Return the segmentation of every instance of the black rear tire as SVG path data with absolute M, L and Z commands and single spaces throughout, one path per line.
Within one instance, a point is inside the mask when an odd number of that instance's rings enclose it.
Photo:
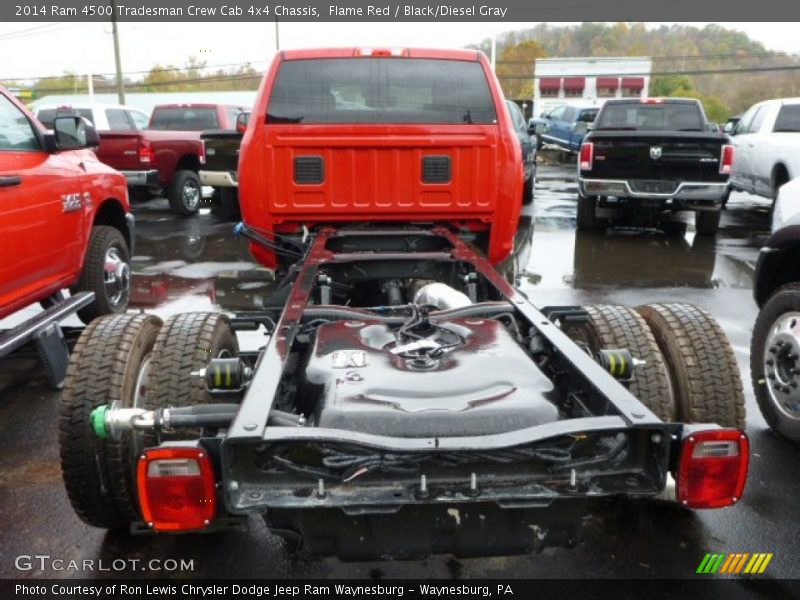
M 220 188 L 218 196 L 214 198 L 211 209 L 211 214 L 222 220 L 237 220 L 241 218 L 238 195 L 238 188 L 232 187 L 230 188 Z
M 597 196 L 583 196 L 579 194 L 577 198 L 577 206 L 576 211 L 577 215 L 576 226 L 578 231 L 596 231 L 602 228 L 604 224 L 602 220 L 598 218 L 596 213 L 597 207 Z
M 800 410 L 794 412 L 782 404 L 781 400 L 789 401 L 798 397 L 798 393 L 792 387 L 787 396 L 785 390 L 778 392 L 774 387 L 771 393 L 770 386 L 776 385 L 767 380 L 766 360 L 780 363 L 782 357 L 776 356 L 767 357 L 767 339 L 780 318 L 788 313 L 800 313 L 800 283 L 794 282 L 779 288 L 767 301 L 759 312 L 754 328 L 751 342 L 750 357 L 751 376 L 756 398 L 760 411 L 771 429 L 787 439 L 800 443 Z M 797 375 L 791 372 L 793 381 L 797 382 Z M 782 348 L 776 355 L 784 352 Z M 784 374 L 789 370 L 785 367 Z M 786 374 L 781 377 L 788 378 Z
M 168 196 L 169 203 L 172 211 L 180 215 L 191 215 L 197 213 L 202 199 L 202 188 L 198 174 L 194 171 L 190 170 L 179 170 L 174 173 L 172 182 L 169 187 Z
M 650 327 L 666 360 L 679 412 L 680 421 L 688 423 L 715 423 L 721 426 L 745 429 L 745 402 L 742 384 L 734 353 L 729 341 L 716 320 L 699 307 L 689 304 L 675 303 L 671 304 L 652 304 L 640 306 L 636 309 Z
M 213 401 L 207 390 L 204 378 L 191 376 L 192 372 L 206 367 L 212 358 L 238 356 L 238 342 L 227 317 L 221 313 L 192 312 L 174 315 L 166 320 L 160 330 L 154 347 L 149 380 L 149 392 L 144 406 L 152 411 L 160 408 L 190 406 L 205 404 Z M 160 439 L 194 439 L 199 431 L 182 430 L 176 434 L 162 435 Z
M 98 438 L 93 430 L 90 414 L 97 406 L 117 402 L 120 407 L 132 407 L 136 402 L 140 374 L 153 348 L 161 321 L 158 317 L 141 314 L 125 314 L 101 317 L 86 327 L 72 352 L 62 395 L 59 425 L 59 440 L 62 474 L 69 500 L 80 519 L 92 526 L 109 529 L 125 529 L 140 518 L 135 483 L 136 448 L 133 437 L 127 432 L 119 441 Z
M 697 234 L 703 236 L 714 236 L 718 233 L 721 216 L 721 210 L 716 210 L 712 211 L 699 211 L 695 212 L 695 229 Z
M 634 358 L 645 361 L 644 365 L 635 369 L 629 387 L 630 392 L 661 419 L 667 422 L 675 421 L 676 409 L 663 356 L 650 329 L 642 318 L 634 310 L 627 307 L 614 305 L 593 305 L 583 307 L 589 315 L 588 323 L 564 326 L 564 331 L 574 340 L 581 343 L 593 356 L 601 349 L 628 349 Z
M 112 226 L 98 225 L 92 228 L 82 271 L 77 283 L 70 288 L 72 293 L 87 291 L 94 292 L 95 296 L 93 302 L 78 311 L 78 316 L 84 324 L 88 324 L 97 317 L 109 314 L 123 314 L 127 309 L 130 292 L 130 253 L 125 239 L 121 232 Z M 108 269 L 113 266 L 114 272 Z
M 524 183 L 523 192 L 522 204 L 526 206 L 533 204 L 534 198 L 534 177 L 533 175 Z

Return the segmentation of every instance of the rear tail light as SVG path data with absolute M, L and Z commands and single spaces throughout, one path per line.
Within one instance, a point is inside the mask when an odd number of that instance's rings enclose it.
M 581 145 L 579 160 L 579 166 L 580 170 L 591 170 L 593 165 L 593 143 L 587 142 Z
M 143 520 L 156 531 L 185 531 L 205 528 L 214 519 L 216 512 L 215 478 L 212 464 L 208 455 L 202 448 L 176 447 L 172 448 L 157 448 L 144 451 L 139 460 L 137 468 L 137 487 Z
M 147 140 L 140 140 L 139 149 L 139 159 L 140 163 L 145 164 L 152 164 L 155 160 L 155 156 L 153 148 L 151 142 Z
M 683 505 L 690 508 L 716 508 L 732 505 L 740 499 L 746 483 L 749 460 L 749 442 L 747 437 L 742 431 L 730 429 L 719 429 L 694 432 L 684 439 L 678 472 L 677 487 L 678 500 Z
M 730 174 L 732 169 L 733 160 L 734 154 L 734 146 L 730 145 L 723 145 L 722 147 L 720 161 L 720 168 L 719 170 L 721 174 Z
M 200 144 L 200 150 L 198 159 L 200 164 L 206 164 L 206 141 L 201 139 Z

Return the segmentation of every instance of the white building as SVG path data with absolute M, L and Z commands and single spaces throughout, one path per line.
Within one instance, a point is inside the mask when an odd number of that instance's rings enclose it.
M 535 66 L 533 108 L 532 114 L 537 117 L 556 106 L 565 104 L 578 106 L 595 105 L 600 106 L 607 98 L 646 97 L 648 93 L 652 63 L 651 58 L 641 57 L 590 57 L 588 58 L 556 58 L 536 59 Z

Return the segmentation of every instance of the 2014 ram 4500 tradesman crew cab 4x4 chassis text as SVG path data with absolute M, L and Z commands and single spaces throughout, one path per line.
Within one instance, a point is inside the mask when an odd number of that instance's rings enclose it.
M 692 509 L 735 504 L 744 489 L 748 460 L 742 388 L 733 352 L 718 325 L 703 310 L 687 305 L 553 307 L 538 309 L 494 268 L 510 254 L 519 215 L 524 174 L 520 147 L 499 86 L 485 55 L 475 51 L 351 50 L 281 51 L 264 79 L 242 143 L 239 176 L 243 222 L 236 229 L 250 239 L 255 257 L 287 273 L 265 310 L 230 318 L 214 313 L 178 314 L 165 321 L 143 314 L 96 320 L 80 339 L 62 401 L 61 457 L 66 488 L 78 516 L 94 526 L 159 532 L 204 531 L 240 526 L 248 513 L 258 513 L 294 549 L 352 559 L 419 556 L 447 551 L 462 556 L 529 552 L 548 545 L 574 545 L 592 500 L 617 496 L 645 499 L 665 495 L 670 476 L 677 481 L 676 501 Z M 235 331 L 264 328 L 270 339 L 253 352 L 240 349 Z M 98 386 L 95 373 L 108 369 L 119 376 Z M 121 343 L 135 349 L 127 353 L 108 351 Z

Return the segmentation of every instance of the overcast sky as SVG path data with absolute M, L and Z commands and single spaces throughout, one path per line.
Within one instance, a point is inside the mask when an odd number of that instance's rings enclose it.
M 212 65 L 252 62 L 256 68 L 263 69 L 275 50 L 275 24 L 267 23 L 119 23 L 122 51 L 122 63 L 124 72 L 146 71 L 156 63 L 182 66 L 192 54 Z M 0 79 L 54 75 L 69 71 L 100 74 L 114 73 L 113 47 L 109 23 L 0 23 L 0 56 L 5 57 L 0 66 Z M 280 48 L 318 47 L 322 46 L 459 47 L 490 37 L 493 33 L 529 27 L 537 23 L 280 23 Z M 800 37 L 797 23 L 724 23 L 720 25 L 745 32 L 771 50 L 800 53 Z

